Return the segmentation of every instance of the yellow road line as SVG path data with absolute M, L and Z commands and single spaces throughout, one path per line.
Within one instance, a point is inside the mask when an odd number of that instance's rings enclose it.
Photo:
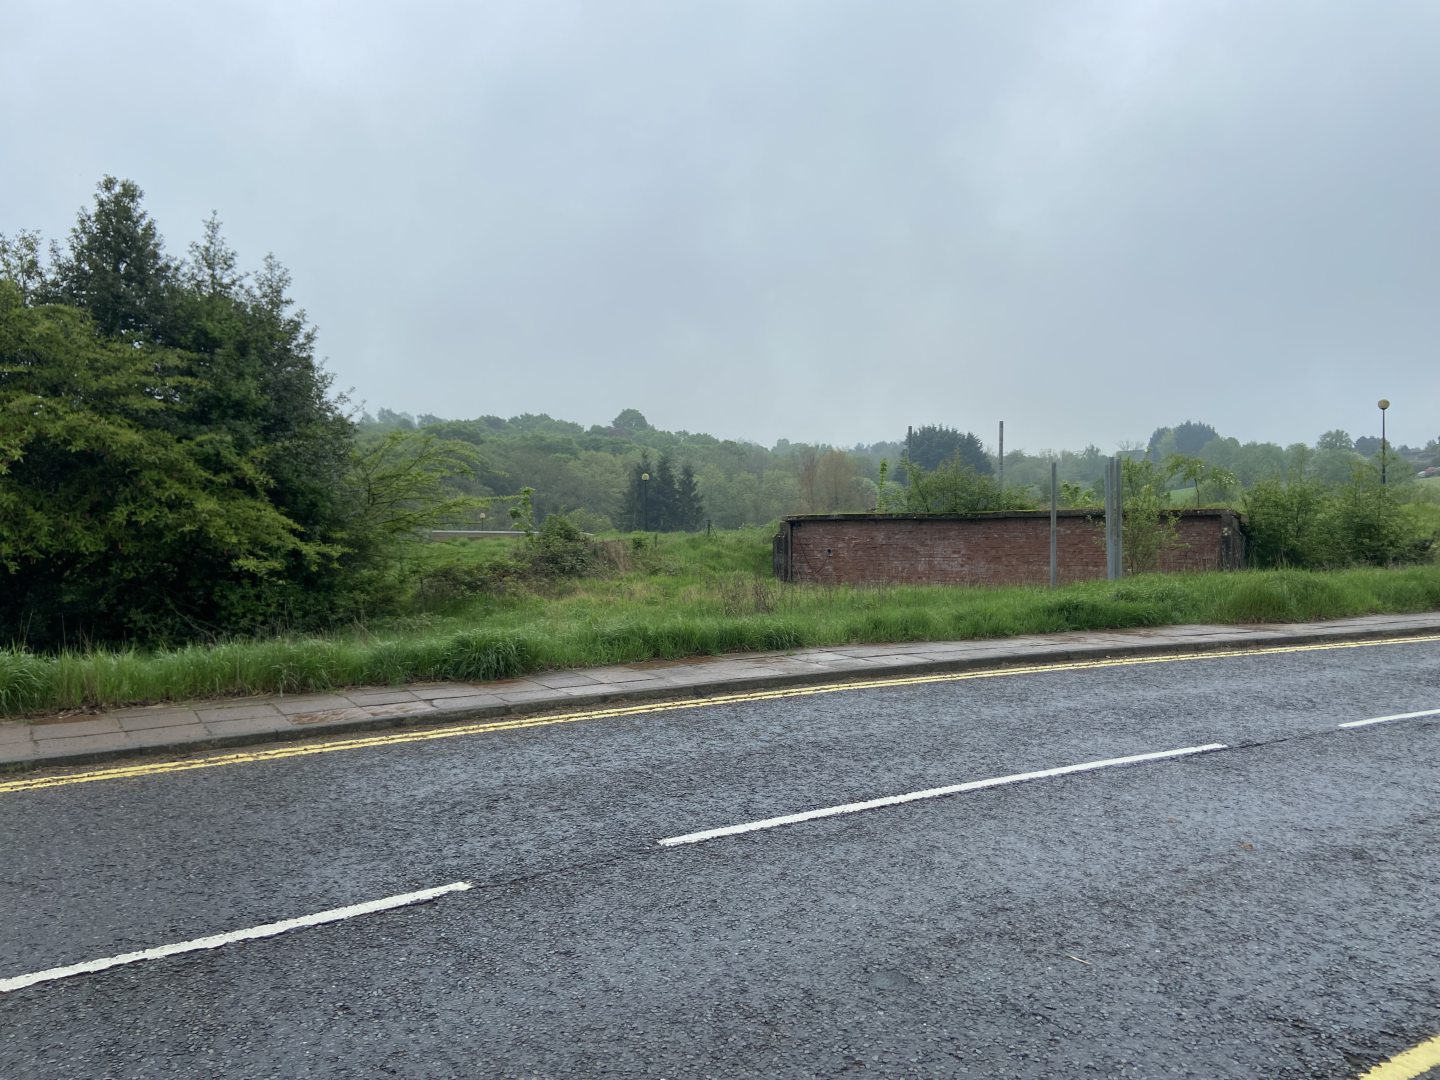
M 1431 1069 L 1440 1067 L 1440 1034 L 1368 1070 L 1357 1080 L 1413 1080 Z
M 690 700 L 654 702 L 500 720 L 457 724 L 443 727 L 288 744 L 261 750 L 154 761 L 45 776 L 33 776 L 0 782 L 0 795 L 107 780 L 115 780 L 263 762 L 379 746 L 420 742 L 596 720 L 869 689 L 901 687 L 1047 673 L 1356 648 L 1440 641 L 1440 635 L 1266 647 L 1078 661 L 1064 661 L 970 671 L 881 678 L 718 695 Z

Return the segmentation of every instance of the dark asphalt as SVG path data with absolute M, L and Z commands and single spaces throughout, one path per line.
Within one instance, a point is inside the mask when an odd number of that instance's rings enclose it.
M 1041 674 L 831 694 L 364 750 L 0 796 L 0 978 L 466 879 L 478 887 L 422 906 L 0 994 L 0 1077 L 692 1076 L 1347 1077 L 1440 1031 L 1440 718 L 1337 731 L 1341 721 L 1440 707 L 1440 649 L 1420 643 Z M 656 838 L 800 810 L 1034 769 L 1218 741 L 1237 749 L 936 800 L 668 850 Z

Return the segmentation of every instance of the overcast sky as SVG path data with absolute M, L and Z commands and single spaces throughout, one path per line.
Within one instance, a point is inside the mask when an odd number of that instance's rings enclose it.
M 213 208 L 247 267 L 271 251 L 289 268 L 335 381 L 368 406 L 460 417 L 542 412 L 590 425 L 635 406 L 657 426 L 772 443 L 780 437 L 845 445 L 902 437 L 907 424 L 942 423 L 993 437 L 1003 418 L 1008 448 L 1114 447 L 1189 418 L 1244 440 L 1311 441 L 1328 428 L 1378 435 L 1377 398 L 1390 398 L 1389 437 L 1418 445 L 1440 433 L 1440 5 L 1431 0 L 1100 3 L 934 0 L 473 0 L 445 3 L 6 0 L 0 42 L 0 231 L 63 236 L 106 172 L 139 182 L 174 254 L 183 252 Z

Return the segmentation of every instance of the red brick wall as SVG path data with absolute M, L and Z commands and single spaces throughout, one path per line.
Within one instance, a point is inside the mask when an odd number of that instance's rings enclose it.
M 824 515 L 785 519 L 775 540 L 775 570 L 783 580 L 829 584 L 882 583 L 995 584 L 1046 584 L 1049 580 L 1049 512 L 1042 511 L 976 515 Z M 1165 554 L 1160 570 L 1191 571 L 1237 568 L 1243 564 L 1243 544 L 1238 518 L 1231 510 L 1178 512 L 1177 519 L 1178 542 Z M 1061 511 L 1056 525 L 1060 582 L 1105 578 L 1104 519 L 1099 512 Z

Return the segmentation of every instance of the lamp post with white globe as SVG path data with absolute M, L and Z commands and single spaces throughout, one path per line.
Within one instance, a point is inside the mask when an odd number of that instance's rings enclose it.
M 1386 442 L 1386 413 L 1390 404 L 1389 400 L 1382 398 L 1377 403 L 1382 415 L 1382 437 L 1380 449 L 1381 463 L 1381 475 L 1382 487 L 1386 484 L 1387 447 Z

